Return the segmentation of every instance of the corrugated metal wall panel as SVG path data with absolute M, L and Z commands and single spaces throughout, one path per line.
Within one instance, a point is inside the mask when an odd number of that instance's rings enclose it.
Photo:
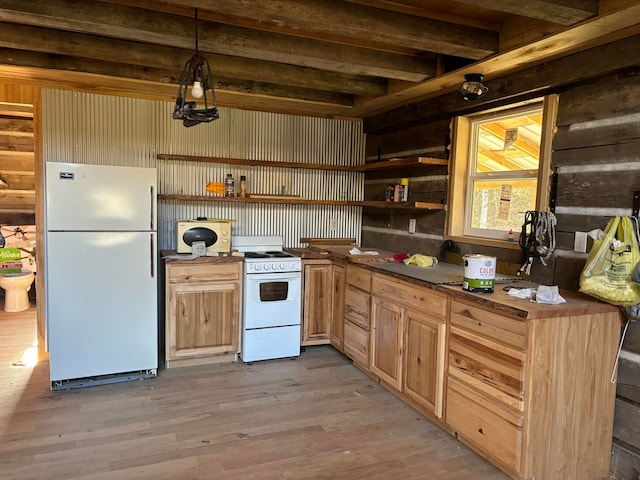
M 158 191 L 163 194 L 206 195 L 206 181 L 223 181 L 227 173 L 232 173 L 238 189 L 240 175 L 246 175 L 248 193 L 281 194 L 283 189 L 288 194 L 316 200 L 360 200 L 364 198 L 364 174 L 351 172 L 156 160 L 158 153 L 267 160 L 275 162 L 303 162 L 323 164 L 356 165 L 364 163 L 364 136 L 361 123 L 345 120 L 336 120 L 221 108 L 221 118 L 209 124 L 186 128 L 180 122 L 171 119 L 172 103 L 45 89 L 43 93 L 43 123 L 44 157 L 46 161 L 150 167 L 158 168 Z M 299 237 L 354 237 L 359 244 L 362 218 L 362 208 L 319 205 L 261 204 L 190 201 L 186 202 L 160 201 L 159 206 L 160 246 L 163 250 L 175 248 L 174 226 L 175 220 L 200 217 L 235 219 L 232 230 L 234 235 L 281 235 L 286 246 L 300 246 Z

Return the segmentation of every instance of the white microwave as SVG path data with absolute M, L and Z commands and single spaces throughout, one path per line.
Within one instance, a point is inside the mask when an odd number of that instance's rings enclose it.
M 231 248 L 231 223 L 227 221 L 203 220 L 180 220 L 176 222 L 176 249 L 177 253 L 192 253 L 192 246 L 193 242 L 201 241 L 205 243 L 206 249 L 206 255 L 215 255 L 221 252 L 229 252 Z

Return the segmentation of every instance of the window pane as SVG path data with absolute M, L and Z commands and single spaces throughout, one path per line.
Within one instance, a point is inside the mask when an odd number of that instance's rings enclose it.
M 476 122 L 477 154 L 476 173 L 508 171 L 537 170 L 540 148 L 542 113 L 537 110 L 523 115 L 513 116 L 505 116 L 500 118 Z
M 536 200 L 536 179 L 511 179 L 506 181 L 486 180 L 476 180 L 473 184 L 473 193 L 471 223 L 471 228 L 496 230 L 507 232 L 511 229 L 518 233 L 524 220 L 524 211 L 535 210 Z

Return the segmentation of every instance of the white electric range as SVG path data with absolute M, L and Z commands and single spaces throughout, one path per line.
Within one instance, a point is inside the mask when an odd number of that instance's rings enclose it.
M 244 253 L 243 300 L 243 315 L 241 357 L 244 362 L 251 362 L 255 361 L 300 356 L 301 304 L 301 258 L 284 252 L 282 236 L 233 236 L 232 241 L 232 248 Z

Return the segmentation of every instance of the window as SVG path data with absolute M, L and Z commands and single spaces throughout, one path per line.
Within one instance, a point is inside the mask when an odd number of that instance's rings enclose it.
M 551 129 L 548 125 L 555 125 L 556 97 L 552 96 L 532 103 L 508 109 L 495 110 L 454 119 L 453 126 L 452 163 L 449 190 L 447 237 L 461 241 L 484 244 L 504 245 L 508 238 L 508 232 L 512 229 L 517 240 L 524 218 L 524 212 L 531 210 L 546 210 L 548 201 Z

